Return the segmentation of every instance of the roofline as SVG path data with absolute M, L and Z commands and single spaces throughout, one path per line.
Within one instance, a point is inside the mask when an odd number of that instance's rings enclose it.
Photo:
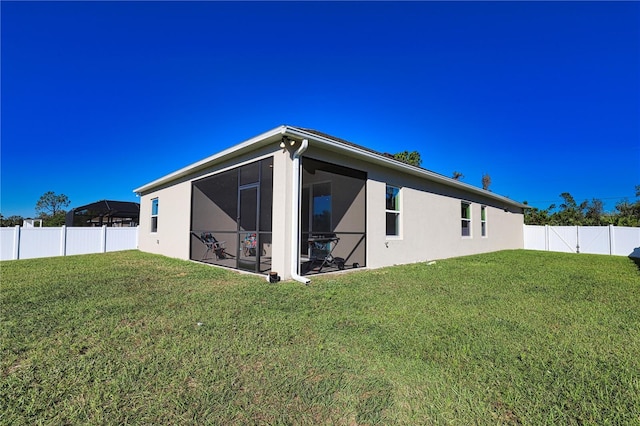
M 135 205 L 139 208 L 140 206 L 139 202 L 134 201 L 130 201 L 110 200 L 102 199 L 85 205 L 74 207 L 70 210 L 81 210 L 85 208 L 94 204 L 96 204 L 104 202 L 109 209 L 111 209 L 109 203 L 119 203 Z
M 414 166 L 355 145 L 347 144 L 309 132 L 299 128 L 288 126 L 284 126 L 288 135 L 319 142 L 332 150 L 346 151 L 369 162 L 381 165 L 385 167 L 401 171 L 449 186 L 458 187 L 462 189 L 506 203 L 510 205 L 524 208 L 528 206 L 508 198 L 474 186 L 445 176 L 420 167 Z
M 210 166 L 216 163 L 240 154 L 244 151 L 259 146 L 267 144 L 269 138 L 279 135 L 284 133 L 285 126 L 283 125 L 256 136 L 213 155 L 182 168 L 176 171 L 137 188 L 132 191 L 138 195 L 156 187 L 186 176 L 192 173 Z
M 369 162 L 406 173 L 449 186 L 455 187 L 505 203 L 509 205 L 524 208 L 528 206 L 508 198 L 420 167 L 417 167 L 352 144 L 347 144 L 328 137 L 321 136 L 297 127 L 282 125 L 256 136 L 197 162 L 191 164 L 176 171 L 135 189 L 135 193 L 140 194 L 208 167 L 219 162 L 232 158 L 245 152 L 270 143 L 272 138 L 282 135 L 286 135 L 298 139 L 305 139 L 319 144 L 332 151 L 345 152 Z

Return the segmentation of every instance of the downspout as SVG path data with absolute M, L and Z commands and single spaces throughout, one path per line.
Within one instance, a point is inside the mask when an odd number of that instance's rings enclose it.
M 300 202 L 300 157 L 305 152 L 308 147 L 308 139 L 303 139 L 299 148 L 293 154 L 292 193 L 292 200 L 291 211 L 292 215 L 291 226 L 291 257 L 290 261 L 291 267 L 291 277 L 295 280 L 305 284 L 309 284 L 310 280 L 298 274 L 299 254 L 300 250 L 299 243 Z

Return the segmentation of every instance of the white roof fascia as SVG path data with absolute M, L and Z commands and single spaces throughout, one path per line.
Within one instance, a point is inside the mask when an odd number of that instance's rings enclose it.
M 455 180 L 428 170 L 401 162 L 353 145 L 347 144 L 290 126 L 282 125 L 245 141 L 204 159 L 196 162 L 135 189 L 134 193 L 140 194 L 156 187 L 186 176 L 196 171 L 210 166 L 216 163 L 240 154 L 244 151 L 257 148 L 260 144 L 275 136 L 282 135 L 289 135 L 297 138 L 315 141 L 325 146 L 328 150 L 343 152 L 362 158 L 366 161 L 401 171 L 450 186 L 455 187 L 500 201 L 516 207 L 526 208 L 527 206 L 503 196 L 482 189 L 466 183 Z
M 249 148 L 256 148 L 256 144 L 263 142 L 269 138 L 275 136 L 282 134 L 287 126 L 280 126 L 254 137 L 211 156 L 180 169 L 133 190 L 134 193 L 140 194 L 161 185 L 188 175 L 196 171 L 210 166 L 225 159 L 239 154 L 243 151 Z
M 346 151 L 351 154 L 365 159 L 371 162 L 395 169 L 450 186 L 455 187 L 500 201 L 514 206 L 523 208 L 527 206 L 511 199 L 454 179 L 438 174 L 434 172 L 374 153 L 356 146 L 345 144 L 341 142 L 299 129 L 285 126 L 287 134 L 316 141 L 335 151 Z

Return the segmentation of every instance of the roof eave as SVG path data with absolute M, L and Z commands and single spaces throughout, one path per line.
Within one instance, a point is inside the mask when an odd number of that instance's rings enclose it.
M 306 139 L 319 143 L 329 150 L 343 153 L 345 152 L 366 161 L 423 178 L 449 186 L 458 188 L 502 202 L 520 208 L 526 208 L 527 206 L 503 196 L 491 192 L 419 167 L 413 166 L 391 158 L 361 148 L 312 133 L 292 126 L 282 125 L 247 140 L 211 156 L 182 168 L 176 171 L 135 189 L 133 192 L 139 195 L 178 179 L 185 177 L 198 171 L 275 141 L 282 135 L 286 135 L 300 139 Z
M 525 205 L 505 197 L 463 182 L 438 174 L 434 172 L 399 161 L 358 147 L 354 145 L 349 145 L 296 128 L 286 126 L 285 134 L 300 138 L 305 138 L 322 144 L 330 150 L 342 152 L 346 151 L 354 156 L 362 158 L 369 162 L 377 164 L 407 173 L 436 182 L 444 184 L 448 186 L 457 187 L 476 194 L 488 197 L 515 207 L 522 208 L 526 207 Z
M 170 182 L 187 176 L 193 173 L 234 157 L 243 153 L 254 149 L 260 146 L 269 143 L 272 137 L 282 135 L 286 126 L 280 126 L 256 136 L 197 162 L 191 164 L 176 171 L 137 188 L 132 191 L 138 195 Z

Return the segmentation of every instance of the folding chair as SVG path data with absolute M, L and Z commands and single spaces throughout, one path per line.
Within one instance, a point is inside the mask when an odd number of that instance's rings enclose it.
M 212 251 L 216 257 L 216 260 L 229 258 L 229 257 L 233 258 L 234 256 L 226 252 L 225 247 L 225 241 L 219 241 L 214 237 L 212 233 L 208 232 L 203 232 L 199 235 L 192 232 L 192 234 L 202 242 L 207 248 L 201 260 L 207 259 L 207 255 Z

